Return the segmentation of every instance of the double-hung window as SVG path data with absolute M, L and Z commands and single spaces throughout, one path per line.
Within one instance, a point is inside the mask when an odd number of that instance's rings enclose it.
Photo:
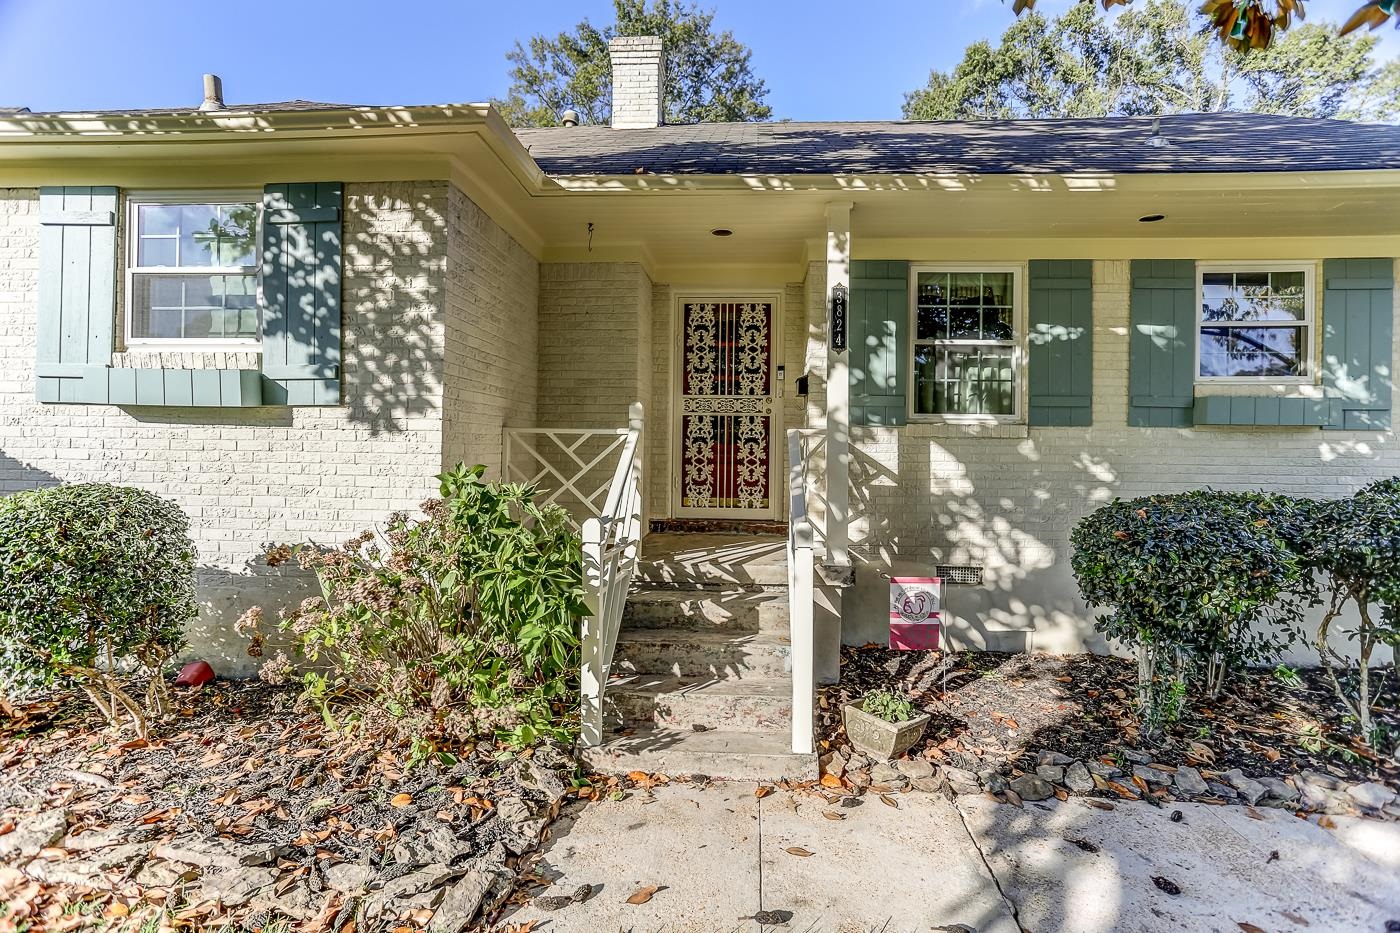
M 1197 379 L 1203 382 L 1311 381 L 1313 374 L 1314 268 L 1307 264 L 1198 264 L 1198 300 Z
M 994 417 L 1005 419 L 1018 415 L 1020 352 L 1018 341 L 1021 326 L 1020 269 L 1014 266 L 914 265 L 911 277 L 913 316 L 913 416 L 943 416 L 952 420 Z
M 258 195 L 245 192 L 131 195 L 128 202 L 126 237 L 127 265 L 126 290 L 127 299 L 126 342 L 133 346 L 164 346 L 173 348 L 249 346 L 257 343 L 259 332 L 257 257 Z

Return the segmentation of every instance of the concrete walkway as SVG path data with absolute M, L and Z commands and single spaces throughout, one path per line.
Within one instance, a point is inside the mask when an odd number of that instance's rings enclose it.
M 928 933 L 934 931 L 1105 933 L 1112 931 L 1240 931 L 1242 921 L 1266 931 L 1383 931 L 1387 920 L 1400 919 L 1400 825 L 1335 817 L 1336 829 L 1326 830 L 1281 811 L 1262 810 L 1254 820 L 1244 808 L 1181 804 L 1182 821 L 1145 804 L 1125 803 L 1105 812 L 1076 799 L 1012 808 L 983 797 L 959 798 L 956 806 L 933 794 L 894 794 L 895 808 L 869 794 L 849 809 L 778 791 L 758 800 L 749 784 L 696 787 L 673 786 L 633 794 L 626 800 L 575 807 L 556 823 L 538 870 L 557 882 L 547 893 L 567 893 L 583 883 L 595 885 L 591 900 L 553 913 L 526 906 L 507 920 L 537 920 L 536 930 L 552 933 L 711 933 L 718 931 L 800 931 L 804 933 Z M 759 910 L 791 912 L 780 925 L 761 925 L 752 918 Z M 630 906 L 626 898 L 645 885 L 660 887 L 648 903 Z M 1158 889 L 1153 875 L 1179 886 L 1177 896 Z

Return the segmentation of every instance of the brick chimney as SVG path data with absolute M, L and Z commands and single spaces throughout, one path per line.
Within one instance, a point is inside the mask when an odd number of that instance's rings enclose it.
M 663 118 L 664 67 L 661 38 L 653 36 L 614 37 L 609 44 L 612 73 L 612 106 L 611 127 L 621 129 L 652 128 L 661 125 Z

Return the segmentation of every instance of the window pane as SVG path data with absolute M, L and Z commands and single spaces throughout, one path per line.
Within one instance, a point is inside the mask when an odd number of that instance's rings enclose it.
M 916 340 L 1012 340 L 1014 336 L 1012 322 L 1012 291 L 1013 275 L 1009 273 L 918 273 Z
M 179 234 L 180 205 L 140 204 L 137 208 L 138 235 L 164 234 L 169 235 Z
M 137 204 L 137 266 L 221 267 L 248 266 L 255 264 L 256 205 L 252 203 L 189 204 Z
M 251 274 L 223 275 L 162 275 L 138 274 L 133 277 L 131 338 L 136 339 L 168 339 L 187 338 L 201 340 L 258 337 L 258 313 L 256 305 L 256 276 Z
M 943 339 L 948 336 L 948 311 L 946 307 L 926 307 L 921 305 L 917 311 L 917 339 L 924 340 Z
M 1012 302 L 1011 287 L 1012 277 L 1011 273 L 982 273 L 982 304 L 987 305 L 1009 306 Z
M 137 264 L 144 267 L 175 266 L 177 262 L 177 240 L 173 235 L 164 237 L 143 237 L 139 239 L 138 248 Z
M 1205 376 L 1264 376 L 1287 377 L 1303 375 L 1303 348 L 1305 344 L 1305 328 L 1298 327 L 1240 328 L 1203 327 L 1201 337 L 1201 358 L 1200 375 Z
M 1258 321 L 1301 321 L 1305 315 L 1304 276 L 1302 272 L 1262 272 L 1202 273 L 1202 320 L 1206 322 L 1223 321 L 1245 322 Z
M 1011 349 L 999 347 L 975 347 L 917 346 L 915 354 L 916 388 L 915 411 L 921 414 L 1014 414 L 1014 385 L 1012 377 Z

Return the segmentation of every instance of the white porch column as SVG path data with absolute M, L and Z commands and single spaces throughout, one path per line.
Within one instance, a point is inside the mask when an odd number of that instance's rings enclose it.
M 826 260 L 827 368 L 826 402 L 826 483 L 827 513 L 825 534 L 827 555 L 825 563 L 838 572 L 850 567 L 848 526 L 849 520 L 849 349 L 837 353 L 832 347 L 830 337 L 830 318 L 834 287 L 841 285 L 847 288 L 849 321 L 850 251 L 850 217 L 853 206 L 851 202 L 834 202 L 827 205 Z

